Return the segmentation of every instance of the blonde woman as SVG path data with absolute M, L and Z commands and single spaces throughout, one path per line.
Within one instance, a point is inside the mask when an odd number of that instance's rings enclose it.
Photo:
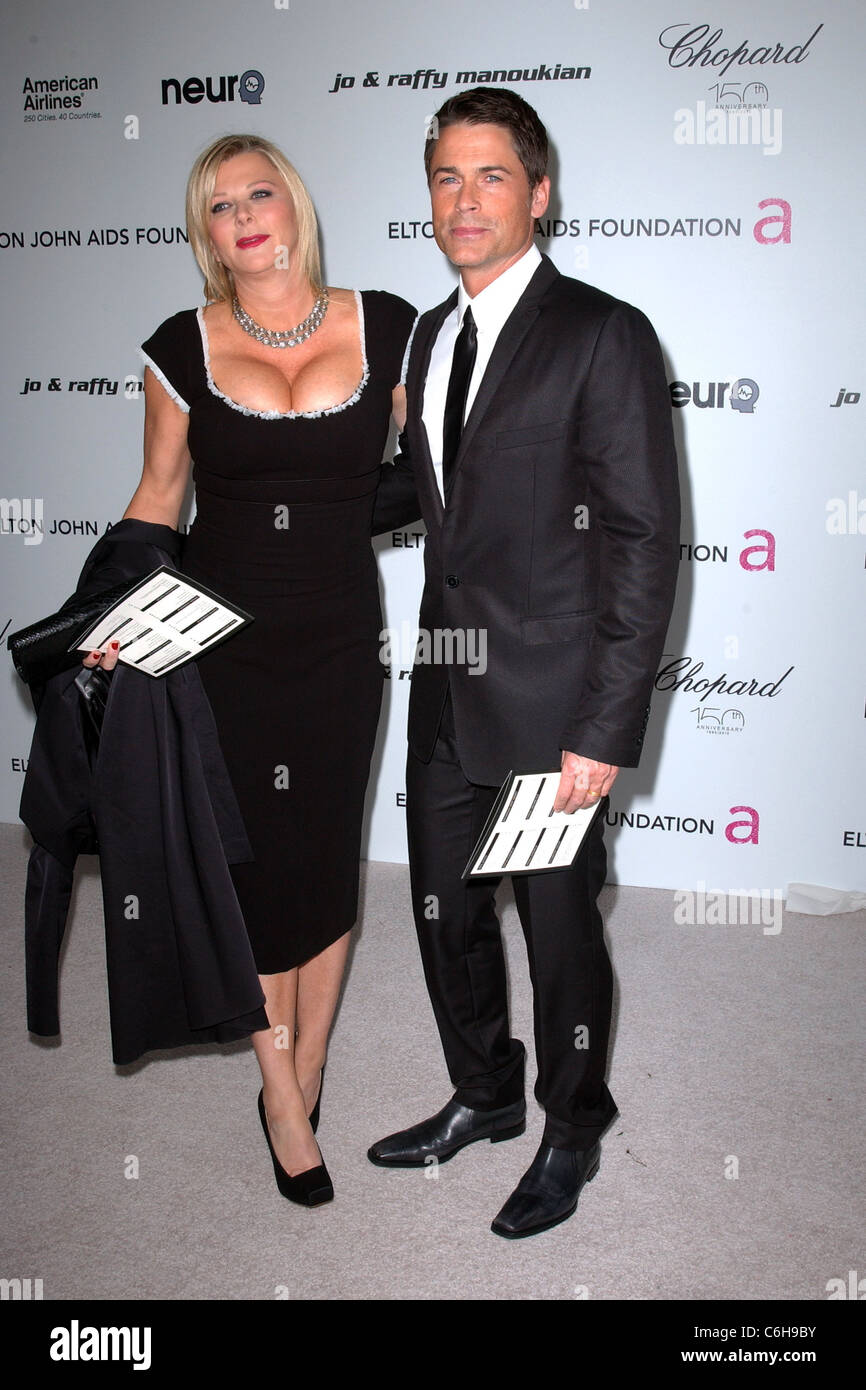
M 332 1185 L 314 1135 L 327 1045 L 356 911 L 362 811 L 381 698 L 380 615 L 376 567 L 370 541 L 372 506 L 392 414 L 401 429 L 406 409 L 400 373 L 414 318 L 412 306 L 388 293 L 324 287 L 321 279 L 316 219 L 310 197 L 295 169 L 274 145 L 256 136 L 228 136 L 213 143 L 196 161 L 187 186 L 187 226 L 204 283 L 205 307 L 182 311 L 163 323 L 144 345 L 146 418 L 144 472 L 125 516 L 176 527 L 191 467 L 198 511 L 185 545 L 184 571 L 253 614 L 255 622 L 198 663 L 255 857 L 231 869 L 265 996 L 269 1029 L 252 1035 L 263 1083 L 258 1109 L 282 1194 L 310 1207 L 332 1199 Z

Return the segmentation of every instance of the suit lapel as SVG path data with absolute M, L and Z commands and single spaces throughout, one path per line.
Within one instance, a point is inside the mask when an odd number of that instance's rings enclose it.
M 491 402 L 524 337 L 538 316 L 538 306 L 517 304 L 500 332 L 464 426 L 455 460 L 452 482 Z
M 451 479 L 450 493 L 454 480 L 491 403 L 523 340 L 538 317 L 540 302 L 555 280 L 559 277 L 559 273 L 547 257 L 543 257 L 527 287 L 500 332 L 463 429 Z
M 422 416 L 424 391 L 433 348 L 443 323 L 457 305 L 457 290 L 455 289 L 446 301 L 431 311 L 426 323 L 418 326 L 417 335 L 421 338 L 416 344 L 412 356 L 418 356 L 407 376 L 408 414 L 417 424 L 417 435 L 421 444 L 421 457 L 420 462 L 426 476 L 429 492 L 433 499 L 437 522 L 440 526 L 445 513 L 433 465 L 426 428 Z
M 464 427 L 449 487 L 449 497 L 454 479 L 488 409 L 524 338 L 537 319 L 541 302 L 559 276 L 559 272 L 547 256 L 542 256 L 542 261 L 500 332 Z M 407 385 L 409 418 L 415 421 L 421 446 L 421 464 L 435 510 L 435 519 L 440 526 L 444 519 L 444 508 L 433 466 L 426 429 L 422 420 L 423 396 L 433 348 L 443 323 L 457 305 L 457 289 L 422 321 L 416 333 Z

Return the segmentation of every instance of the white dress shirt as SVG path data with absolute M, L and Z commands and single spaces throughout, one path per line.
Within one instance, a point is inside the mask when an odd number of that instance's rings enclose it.
M 476 358 L 467 396 L 464 419 L 469 413 L 500 332 L 541 262 L 541 255 L 534 242 L 522 257 L 473 298 L 467 294 L 461 278 L 456 308 L 444 321 L 433 347 L 423 397 L 422 418 L 427 434 L 438 487 L 444 501 L 442 469 L 444 412 L 454 349 L 466 308 L 471 305 L 477 331 Z

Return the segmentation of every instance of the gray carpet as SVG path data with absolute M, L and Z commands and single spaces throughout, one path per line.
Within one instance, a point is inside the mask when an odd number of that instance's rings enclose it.
M 278 1196 L 256 1111 L 258 1072 L 250 1044 L 164 1052 L 124 1069 L 111 1064 L 98 875 L 90 859 L 79 874 L 62 976 L 63 1045 L 35 1041 L 25 1030 L 22 905 L 27 840 L 21 827 L 0 826 L 0 866 L 6 907 L 2 943 L 3 1192 L 2 1277 L 43 1279 L 44 1299 L 258 1299 L 480 1300 L 827 1299 L 827 1282 L 864 1267 L 862 993 L 866 912 L 822 919 L 786 913 L 779 935 L 764 935 L 759 926 L 677 926 L 670 892 L 608 887 L 602 901 L 616 978 L 616 1009 L 609 1081 L 621 1113 L 605 1137 L 600 1173 L 583 1191 L 576 1216 L 553 1231 L 516 1243 L 492 1235 L 489 1222 L 528 1165 L 539 1142 L 543 1116 L 531 1096 L 527 1133 L 511 1143 L 473 1145 L 436 1171 L 381 1171 L 364 1158 L 370 1141 L 438 1110 L 450 1094 L 409 917 L 407 869 L 377 862 L 365 867 L 362 917 L 331 1045 L 319 1137 L 337 1191 L 335 1203 L 309 1212 Z M 531 1046 L 531 1001 L 522 937 L 512 902 L 504 900 L 504 917 L 513 1001 L 513 1031 Z

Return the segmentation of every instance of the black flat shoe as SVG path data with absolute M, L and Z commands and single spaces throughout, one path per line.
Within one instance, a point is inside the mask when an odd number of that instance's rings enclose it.
M 523 1238 L 547 1230 L 570 1217 L 576 1209 L 581 1188 L 597 1174 L 600 1162 L 600 1143 L 585 1151 L 563 1150 L 542 1143 L 530 1167 L 491 1225 L 492 1232 L 509 1239 Z
M 496 1143 L 518 1136 L 525 1131 L 525 1101 L 521 1100 L 509 1106 L 489 1111 L 467 1108 L 453 1099 L 437 1114 L 415 1126 L 386 1137 L 373 1145 L 368 1151 L 368 1159 L 377 1166 L 423 1167 L 432 1158 L 444 1163 L 465 1146 L 483 1139 Z
M 270 1136 L 264 1103 L 262 1089 L 259 1094 L 258 1101 L 259 1114 L 273 1164 L 277 1186 L 282 1196 L 298 1204 L 311 1207 L 333 1200 L 335 1191 L 324 1163 L 293 1176 L 289 1175 L 284 1169 L 276 1156 Z
M 317 1131 L 320 1117 L 320 1107 L 323 1083 L 324 1067 L 323 1065 L 320 1076 L 320 1086 L 316 1102 L 309 1116 L 309 1121 L 314 1135 Z

